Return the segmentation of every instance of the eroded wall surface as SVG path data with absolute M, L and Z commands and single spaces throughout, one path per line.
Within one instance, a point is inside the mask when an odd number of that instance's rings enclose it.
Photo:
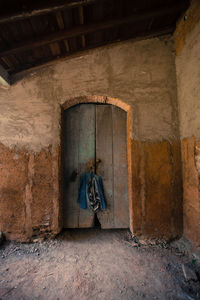
M 76 97 L 99 96 L 118 98 L 131 107 L 131 138 L 132 164 L 131 168 L 133 176 L 133 218 L 132 222 L 134 233 L 152 237 L 159 237 L 168 238 L 180 235 L 182 229 L 181 176 L 180 150 L 177 111 L 175 62 L 173 44 L 169 37 L 164 37 L 138 41 L 132 40 L 87 52 L 83 56 L 61 61 L 24 74 L 23 78 L 15 77 L 16 82 L 9 88 L 0 87 L 0 109 L 1 113 L 0 124 L 1 159 L 0 172 L 0 228 L 9 239 L 28 240 L 33 236 L 57 234 L 62 226 L 62 202 L 59 189 L 61 113 L 61 107 Z
M 184 204 L 183 208 L 184 214 L 184 233 L 187 238 L 192 241 L 194 246 L 200 250 L 200 2 L 197 0 L 193 0 L 190 7 L 178 24 L 174 35 L 177 55 L 176 58 L 177 80 L 178 98 L 180 128 L 182 155 L 183 177 Z

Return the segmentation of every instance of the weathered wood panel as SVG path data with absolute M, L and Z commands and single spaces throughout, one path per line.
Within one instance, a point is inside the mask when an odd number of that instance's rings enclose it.
M 101 161 L 97 168 L 97 174 L 101 176 L 103 180 L 104 190 L 106 201 L 107 208 L 106 211 L 98 212 L 98 218 L 101 224 L 101 228 L 105 229 L 106 228 L 114 228 L 114 210 L 113 187 L 113 141 L 112 112 L 112 107 L 109 105 L 97 105 L 96 108 L 96 158 L 101 160 Z
M 95 105 L 90 104 L 84 105 L 85 104 L 73 107 L 65 111 L 65 124 L 64 133 L 65 137 L 64 150 L 65 155 L 64 160 L 64 187 L 64 228 L 87 228 L 93 226 L 94 215 L 89 211 L 80 209 L 79 205 L 77 202 L 81 175 L 88 171 L 88 162 L 95 157 Z
M 114 205 L 114 228 L 129 228 L 129 213 L 128 190 L 128 172 L 127 153 L 126 130 L 126 112 L 117 107 L 112 106 L 112 111 L 113 133 L 113 183 Z
M 97 169 L 97 174 L 103 177 L 104 190 L 107 204 L 107 210 L 97 214 L 102 228 L 129 228 L 129 214 L 128 191 L 128 176 L 127 155 L 126 132 L 126 113 L 122 110 L 114 106 L 105 105 L 101 105 L 96 108 L 96 158 L 102 160 Z
M 80 128 L 79 131 L 79 170 L 78 174 L 79 178 L 80 178 L 82 174 L 88 172 L 89 170 L 89 166 L 91 161 L 95 159 L 95 105 L 93 104 L 81 104 L 80 107 L 79 116 L 77 116 L 79 123 Z M 79 208 L 79 228 L 86 228 L 93 227 L 94 219 L 94 213 L 89 210 L 84 210 Z M 77 134 L 76 132 L 73 134 Z
M 78 118 L 80 110 L 80 106 L 76 106 L 69 109 L 64 112 L 64 172 L 64 190 L 63 213 L 63 222 L 64 228 L 78 228 L 78 217 L 79 207 L 77 202 L 78 194 L 78 187 L 79 181 L 78 183 L 77 176 L 75 179 L 75 172 L 79 173 L 78 172 L 79 162 L 79 130 L 80 126 L 79 122 L 79 118 Z
M 103 229 L 116 228 L 129 228 L 128 182 L 127 153 L 126 134 L 126 113 L 122 110 L 114 106 L 108 105 L 82 104 L 74 107 L 65 112 L 65 144 L 64 148 L 65 154 L 65 174 L 64 209 L 64 228 L 88 228 L 94 226 L 94 213 L 89 210 L 81 210 L 77 201 L 81 175 L 89 171 L 89 167 L 95 159 L 100 159 L 100 164 L 96 165 L 96 173 L 101 176 L 103 180 L 105 197 L 108 210 L 99 212 L 97 215 Z

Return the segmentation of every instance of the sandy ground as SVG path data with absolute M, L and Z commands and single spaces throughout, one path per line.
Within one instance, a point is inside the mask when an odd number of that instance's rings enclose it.
M 196 299 L 200 299 L 200 289 L 199 280 L 186 280 L 183 273 L 182 266 L 183 264 L 199 276 L 197 263 L 170 246 L 166 245 L 142 246 L 138 247 L 130 238 L 130 233 L 126 230 L 109 230 L 105 231 L 96 229 L 90 230 L 69 230 L 64 232 L 54 240 L 46 241 L 38 243 L 27 244 L 13 243 L 6 242 L 0 249 L 0 299 L 46 299 L 50 300 L 65 299 L 75 300 L 94 299 L 106 299 L 110 300 L 125 299 L 185 299 L 189 300 Z

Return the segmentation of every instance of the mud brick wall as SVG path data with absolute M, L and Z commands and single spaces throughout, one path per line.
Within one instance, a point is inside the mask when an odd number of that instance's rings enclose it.
M 179 21 L 174 36 L 176 51 L 177 88 L 178 90 L 178 101 L 180 125 L 181 144 L 182 152 L 183 182 L 183 186 L 184 198 L 183 202 L 184 228 L 184 233 L 187 238 L 192 241 L 194 246 L 200 250 L 200 1 L 196 0 L 193 0 L 190 7 L 183 17 Z
M 9 87 L 0 87 L 0 109 L 1 113 L 0 126 L 0 228 L 6 235 L 8 239 L 19 240 L 29 240 L 36 236 L 50 236 L 59 232 L 62 227 L 62 205 L 60 181 L 61 109 L 69 103 L 78 103 L 80 99 L 87 101 L 103 101 L 108 98 L 117 99 L 113 103 L 120 101 L 130 107 L 130 144 L 132 156 L 132 162 L 129 168 L 132 173 L 132 206 L 132 229 L 135 234 L 150 237 L 172 238 L 182 234 L 182 214 L 181 161 L 178 116 L 174 45 L 170 37 L 164 37 L 137 41 L 131 40 L 89 51 L 82 56 L 63 60 L 19 75 L 14 78 L 14 83 Z

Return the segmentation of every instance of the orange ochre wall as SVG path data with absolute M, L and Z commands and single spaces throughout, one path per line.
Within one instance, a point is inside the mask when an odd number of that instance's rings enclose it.
M 38 237 L 50 237 L 60 232 L 62 225 L 62 209 L 60 191 L 59 169 L 60 161 L 60 151 L 51 147 L 36 154 L 30 153 L 25 150 L 9 149 L 1 144 L 0 149 L 1 164 L 0 179 L 1 201 L 0 200 L 1 224 L 1 229 L 9 240 L 28 241 Z M 181 177 L 180 146 L 178 141 L 171 143 L 167 141 L 149 143 L 131 140 L 132 158 L 132 166 L 133 210 L 133 231 L 135 235 L 151 238 L 161 238 L 165 239 L 174 238 L 181 235 L 182 229 L 182 206 Z
M 0 163 L 1 164 L 0 175 L 0 230 L 5 234 L 7 239 L 22 241 L 29 241 L 35 237 L 49 237 L 53 236 L 59 232 L 61 228 L 61 218 L 59 214 L 61 207 L 60 208 L 59 173 L 58 169 L 59 165 L 59 149 L 53 149 L 50 147 L 36 154 L 30 153 L 26 150 L 9 149 L 0 143 Z
M 133 224 L 135 234 L 155 238 L 157 237 L 166 239 L 178 237 L 182 232 L 182 195 L 181 184 L 182 186 L 181 173 L 180 146 L 178 141 L 171 142 L 165 141 L 149 143 L 150 142 L 143 142 L 133 141 L 132 144 L 133 168 L 133 211 L 134 215 L 133 220 Z
M 184 206 L 183 205 L 184 219 L 184 233 L 187 238 L 191 241 L 195 248 L 200 249 L 200 140 L 197 140 L 194 136 L 192 137 L 183 139 L 181 144 L 182 152 L 183 174 Z

